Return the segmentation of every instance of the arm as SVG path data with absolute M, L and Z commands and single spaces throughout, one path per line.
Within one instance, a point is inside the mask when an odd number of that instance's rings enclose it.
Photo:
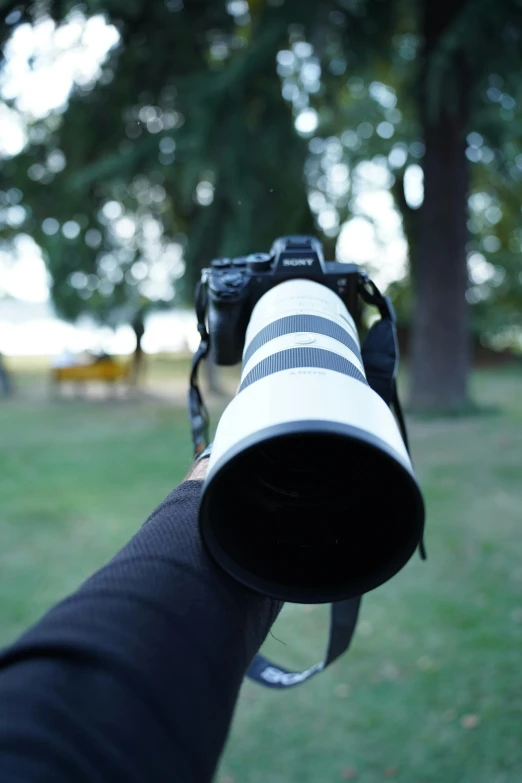
M 226 739 L 241 682 L 246 669 L 264 639 L 280 608 L 280 603 L 248 591 L 216 567 L 203 550 L 197 530 L 197 509 L 206 463 L 204 459 L 151 516 L 126 547 L 70 597 L 59 604 L 0 657 L 0 783 L 45 781 L 85 783 L 92 781 L 151 783 L 163 782 L 198 783 L 211 780 Z

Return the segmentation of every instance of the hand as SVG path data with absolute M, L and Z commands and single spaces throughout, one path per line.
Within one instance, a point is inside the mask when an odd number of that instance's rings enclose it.
M 185 479 L 186 480 L 204 480 L 206 476 L 208 465 L 209 457 L 205 457 L 200 460 L 192 465 Z

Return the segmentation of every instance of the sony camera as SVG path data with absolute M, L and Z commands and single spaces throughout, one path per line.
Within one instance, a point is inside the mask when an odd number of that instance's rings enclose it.
M 258 253 L 235 259 L 216 258 L 203 272 L 195 299 L 201 344 L 194 357 L 190 378 L 189 403 L 195 452 L 201 456 L 208 442 L 208 416 L 197 382 L 197 366 L 211 348 L 217 365 L 242 364 L 240 386 L 222 415 L 215 433 L 199 508 L 199 529 L 206 549 L 220 567 L 251 590 L 285 601 L 333 604 L 330 642 L 326 660 L 298 674 L 276 667 L 258 654 L 249 668 L 249 677 L 272 687 L 284 687 L 300 682 L 322 669 L 347 647 L 354 629 L 361 596 L 391 578 L 406 564 L 417 546 L 422 546 L 425 507 L 408 452 L 407 435 L 395 387 L 398 357 L 393 306 L 358 266 L 324 260 L 321 243 L 311 236 L 290 236 L 277 239 L 269 253 Z M 376 307 L 380 314 L 361 345 L 357 323 L 361 301 Z
M 308 235 L 277 238 L 269 253 L 258 253 L 235 259 L 215 259 L 203 273 L 195 303 L 202 342 L 193 365 L 189 398 L 193 421 L 200 425 L 201 396 L 195 382 L 195 367 L 210 346 L 218 366 L 242 363 L 240 386 L 218 423 L 201 500 L 200 531 L 208 550 L 226 571 L 252 589 L 284 600 L 314 602 L 337 600 L 359 596 L 387 580 L 403 566 L 417 546 L 423 527 L 422 499 L 401 430 L 389 407 L 397 364 L 392 306 L 357 265 L 324 261 L 321 243 Z M 357 325 L 358 301 L 376 304 L 382 316 L 361 346 Z M 365 513 L 371 496 L 376 507 L 371 518 Z M 196 445 L 202 442 L 200 427 Z
M 263 295 L 276 285 L 288 280 L 305 278 L 327 287 L 337 294 L 357 322 L 358 304 L 357 290 L 360 271 L 356 265 L 324 260 L 322 245 L 318 239 L 308 236 L 288 236 L 276 239 L 269 253 L 255 253 L 234 259 L 220 258 L 212 260 L 208 276 L 208 322 L 213 358 L 218 365 L 233 365 L 241 361 L 247 327 L 254 308 Z

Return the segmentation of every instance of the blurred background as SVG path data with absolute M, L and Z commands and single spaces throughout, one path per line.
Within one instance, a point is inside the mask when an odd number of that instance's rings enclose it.
M 519 783 L 522 775 L 522 378 L 522 7 L 519 0 L 456 0 L 451 4 L 418 0 L 86 0 L 36 0 L 24 3 L 0 0 L 0 642 L 7 643 L 115 552 L 187 471 L 191 450 L 185 403 L 189 358 L 198 343 L 191 298 L 201 270 L 214 257 L 267 251 L 278 234 L 313 233 L 323 240 L 327 257 L 361 264 L 392 297 L 398 314 L 403 363 L 401 382 L 409 413 L 414 459 L 427 498 L 429 563 L 414 559 L 401 574 L 366 598 L 350 654 L 318 678 L 285 694 L 244 686 L 230 741 L 217 778 L 220 783 L 321 783 L 352 779 L 366 783 L 393 779 L 402 783 Z M 305 668 L 321 657 L 326 638 L 327 608 L 288 606 L 266 647 L 284 663 Z M 208 366 L 205 383 L 215 423 L 233 389 L 237 372 Z

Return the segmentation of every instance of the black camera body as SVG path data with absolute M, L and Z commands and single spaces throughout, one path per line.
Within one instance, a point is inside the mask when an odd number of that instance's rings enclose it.
M 357 284 L 360 271 L 357 265 L 324 260 L 322 245 L 318 239 L 308 236 L 289 236 L 276 239 L 269 253 L 257 253 L 233 259 L 225 258 L 213 259 L 207 273 L 208 297 L 208 322 L 212 353 L 215 363 L 222 366 L 233 365 L 241 361 L 246 331 L 254 306 L 263 295 L 274 286 L 289 279 L 305 278 L 322 284 L 337 293 L 357 322 Z

